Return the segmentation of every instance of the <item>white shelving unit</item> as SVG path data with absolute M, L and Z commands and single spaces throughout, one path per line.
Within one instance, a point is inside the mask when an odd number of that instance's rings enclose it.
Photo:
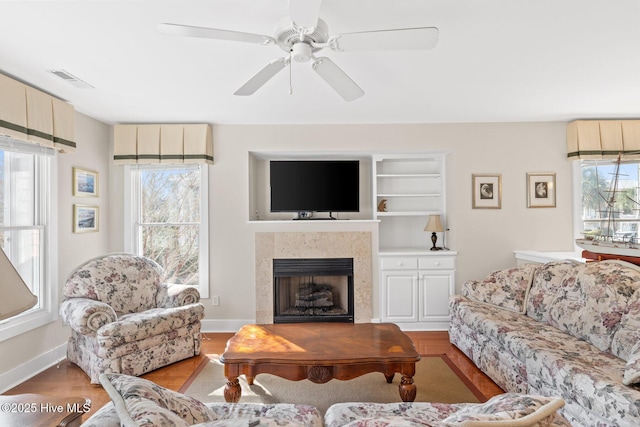
M 373 176 L 372 187 L 374 194 L 374 219 L 380 220 L 380 243 L 381 251 L 396 248 L 407 248 L 422 249 L 426 248 L 429 240 L 423 229 L 429 214 L 444 214 L 445 209 L 444 180 L 444 154 L 426 155 L 422 154 L 410 155 L 395 155 L 374 155 L 372 163 Z M 386 211 L 378 211 L 378 206 L 382 200 L 386 200 Z
M 445 154 L 438 153 L 409 154 L 374 155 L 372 159 L 372 182 L 374 219 L 379 220 L 380 268 L 380 297 L 382 321 L 396 322 L 406 329 L 441 330 L 448 328 L 448 297 L 455 291 L 455 265 L 456 251 L 430 251 L 431 245 L 430 234 L 424 231 L 428 216 L 434 214 L 440 214 L 446 228 Z M 382 200 L 386 201 L 386 210 L 381 211 L 377 208 Z M 439 232 L 438 243 L 442 246 L 443 236 Z

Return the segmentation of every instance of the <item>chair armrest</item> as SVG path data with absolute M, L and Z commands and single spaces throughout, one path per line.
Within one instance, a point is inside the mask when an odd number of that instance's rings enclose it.
M 64 323 L 69 325 L 72 329 L 81 334 L 86 335 L 96 335 L 96 331 L 106 324 L 117 321 L 117 315 L 111 306 L 102 302 L 84 298 L 70 298 L 65 300 L 61 303 L 59 312 Z
M 200 295 L 198 289 L 192 286 L 187 285 L 175 284 L 161 283 L 156 298 L 157 307 L 166 308 L 178 307 L 199 302 L 200 300 Z

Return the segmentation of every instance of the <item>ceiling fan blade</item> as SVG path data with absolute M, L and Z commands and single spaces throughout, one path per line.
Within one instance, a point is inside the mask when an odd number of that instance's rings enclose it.
M 262 44 L 275 44 L 275 39 L 269 36 L 242 32 L 210 28 L 167 23 L 162 23 L 158 25 L 158 30 L 164 34 L 173 35 L 223 40 L 244 42 Z
M 291 19 L 297 26 L 309 29 L 310 28 L 316 27 L 318 20 L 321 4 L 321 0 L 289 0 L 290 11 L 289 14 Z
M 439 31 L 436 27 L 420 27 L 416 28 L 398 29 L 347 33 L 334 36 L 330 42 L 332 49 L 339 51 L 376 50 L 405 50 L 428 49 L 434 48 L 438 41 Z
M 341 96 L 347 101 L 352 101 L 364 95 L 364 91 L 341 69 L 332 61 L 328 58 L 324 57 L 315 58 L 312 68 Z
M 282 57 L 273 61 L 262 69 L 241 87 L 233 95 L 244 96 L 251 95 L 260 88 L 286 66 L 289 62 L 289 58 Z

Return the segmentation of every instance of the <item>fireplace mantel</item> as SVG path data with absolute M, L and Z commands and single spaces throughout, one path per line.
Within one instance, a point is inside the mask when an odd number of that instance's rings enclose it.
M 372 318 L 372 233 L 368 231 L 345 231 L 321 232 L 257 232 L 255 236 L 256 296 L 256 323 L 269 324 L 273 323 L 273 258 L 354 258 L 354 322 L 359 323 L 371 322 Z

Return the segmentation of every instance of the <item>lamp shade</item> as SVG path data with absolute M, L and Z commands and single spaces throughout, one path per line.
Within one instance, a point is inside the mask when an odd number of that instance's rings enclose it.
M 424 229 L 424 231 L 435 232 L 443 232 L 444 230 L 441 220 L 441 219 L 440 215 L 429 215 L 429 217 L 426 225 Z
M 4 250 L 0 249 L 0 320 L 14 316 L 33 307 L 38 301 L 37 297 L 33 295 L 6 255 Z

